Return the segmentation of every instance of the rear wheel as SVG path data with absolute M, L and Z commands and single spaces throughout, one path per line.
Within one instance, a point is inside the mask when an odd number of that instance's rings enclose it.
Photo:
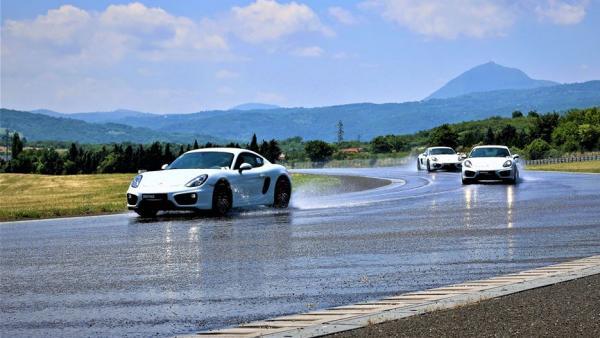
M 418 157 L 417 162 L 417 170 L 420 171 L 421 169 L 420 163 L 420 159 Z
M 155 217 L 158 212 L 158 210 L 153 208 L 146 207 L 142 207 L 134 210 L 136 213 L 142 217 L 146 218 L 150 218 Z
M 213 194 L 212 205 L 212 209 L 213 213 L 219 216 L 223 216 L 228 213 L 232 206 L 232 194 L 230 189 L 228 185 L 224 182 L 220 182 L 215 185 Z
M 273 207 L 278 208 L 287 208 L 291 197 L 291 185 L 288 179 L 284 177 L 280 177 L 277 181 L 275 187 L 275 191 Z

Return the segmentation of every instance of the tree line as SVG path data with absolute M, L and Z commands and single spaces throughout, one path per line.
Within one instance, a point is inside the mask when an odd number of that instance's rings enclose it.
M 25 143 L 18 133 L 13 133 L 11 144 L 11 158 L 8 162 L 0 160 L 0 172 L 49 174 L 51 175 L 70 174 L 119 173 L 134 173 L 140 170 L 159 170 L 162 165 L 170 163 L 177 157 L 188 151 L 201 148 L 196 140 L 191 144 L 186 145 L 155 142 L 149 145 L 135 144 L 117 144 L 97 146 L 71 144 L 67 150 L 57 150 L 53 147 L 36 147 L 26 148 Z M 257 152 L 273 163 L 277 161 L 282 152 L 277 141 L 273 140 L 258 142 L 255 134 L 249 143 L 242 146 L 238 143 L 229 143 L 224 147 L 243 148 Z M 220 147 L 220 145 L 209 142 L 201 146 L 205 148 Z

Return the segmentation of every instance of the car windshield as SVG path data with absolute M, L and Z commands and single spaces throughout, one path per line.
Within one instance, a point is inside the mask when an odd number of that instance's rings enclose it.
M 219 169 L 225 167 L 230 167 L 234 156 L 232 153 L 222 152 L 193 152 L 184 154 L 179 157 L 168 166 L 168 169 Z
M 453 155 L 451 154 L 456 154 L 454 150 L 450 148 L 435 148 L 430 150 L 430 154 L 433 155 L 437 155 L 448 154 Z
M 510 156 L 508 149 L 504 148 L 479 148 L 475 149 L 471 152 L 470 157 L 506 157 Z

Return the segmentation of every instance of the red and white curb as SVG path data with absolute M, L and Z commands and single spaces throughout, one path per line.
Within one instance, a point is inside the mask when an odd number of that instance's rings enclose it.
M 377 300 L 293 315 L 242 324 L 237 327 L 188 334 L 183 336 L 190 337 L 316 337 L 359 328 L 375 324 L 442 309 L 448 309 L 506 295 L 580 278 L 600 273 L 600 255 L 520 272 L 508 274 L 484 280 L 471 281 L 427 290 L 396 295 Z

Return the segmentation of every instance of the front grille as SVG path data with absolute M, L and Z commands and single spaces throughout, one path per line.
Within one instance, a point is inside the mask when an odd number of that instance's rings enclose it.
M 137 203 L 138 197 L 136 195 L 127 193 L 127 203 L 130 205 L 135 205 Z
M 175 195 L 174 197 L 175 201 L 180 205 L 191 205 L 196 204 L 197 200 L 197 193 L 186 193 L 184 194 Z
M 498 178 L 495 171 L 480 171 L 478 175 L 478 178 L 481 179 L 491 179 L 493 180 Z

